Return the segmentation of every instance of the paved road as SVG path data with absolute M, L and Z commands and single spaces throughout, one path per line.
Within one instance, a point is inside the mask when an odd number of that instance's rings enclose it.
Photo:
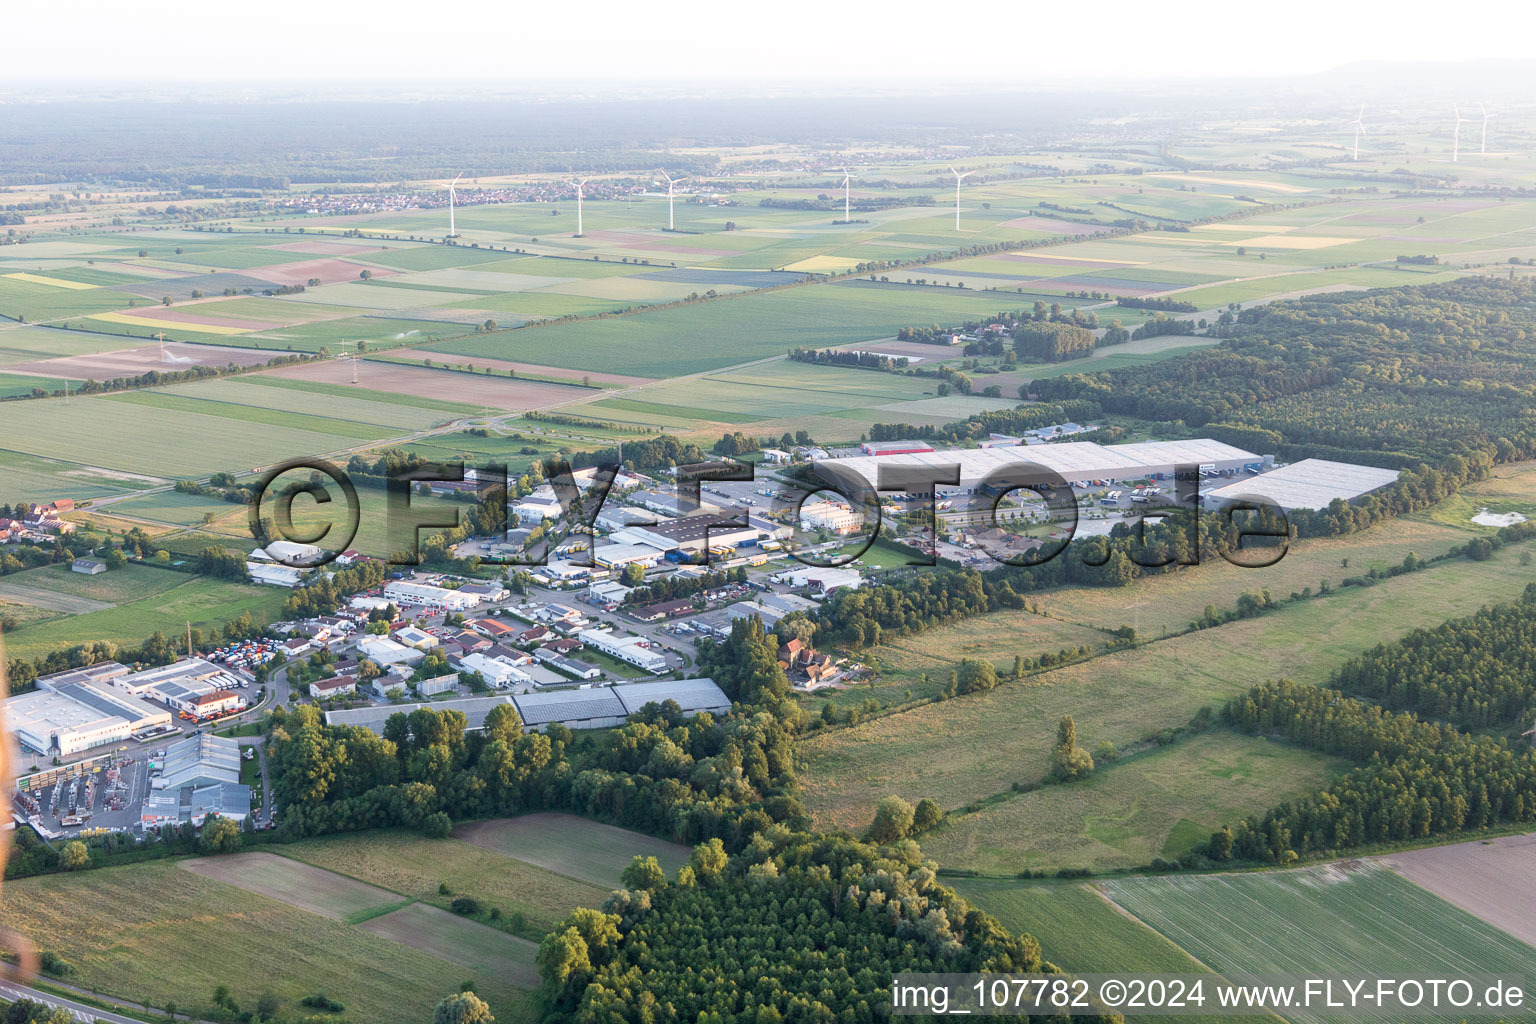
M 74 1020 L 88 1024 L 99 1022 L 106 1024 L 144 1024 L 139 1020 L 96 1008 L 22 985 L 10 982 L 0 982 L 0 998 L 9 1001 L 28 999 L 56 1008 L 62 1008 L 69 1012 Z

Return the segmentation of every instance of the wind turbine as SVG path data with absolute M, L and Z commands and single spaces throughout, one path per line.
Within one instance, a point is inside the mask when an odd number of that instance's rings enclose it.
M 949 169 L 956 179 L 955 208 L 955 227 L 957 232 L 960 231 L 960 197 L 961 181 L 975 171 L 970 171 L 962 173 L 955 170 L 952 165 L 949 165 Z
M 850 199 L 850 188 L 851 174 L 846 166 L 842 168 L 844 173 L 843 184 L 845 195 L 845 213 L 844 224 L 851 224 Z
M 462 172 L 459 173 L 449 185 L 450 197 L 450 228 L 447 238 L 456 238 L 457 236 L 455 225 L 455 186 L 462 176 Z
M 575 236 L 576 238 L 584 237 L 582 205 L 583 199 L 583 188 L 586 183 L 592 179 L 584 178 L 577 181 L 578 219 L 578 229 Z
M 1487 128 L 1488 120 L 1495 115 L 1488 114 L 1484 106 L 1480 102 L 1479 107 L 1482 114 L 1482 129 L 1481 154 L 1486 156 L 1486 146 Z
M 661 172 L 668 184 L 669 214 L 669 222 L 668 231 L 675 230 L 674 213 L 674 185 L 687 180 L 688 176 L 683 176 L 677 179 L 671 179 L 663 168 Z
M 1459 133 L 1460 125 L 1464 120 L 1459 113 L 1459 108 L 1454 108 L 1456 115 L 1456 119 L 1453 136 L 1453 162 L 1459 162 Z
M 1353 159 L 1357 162 L 1359 158 L 1359 141 L 1362 134 L 1366 134 L 1363 124 L 1363 103 L 1355 120 L 1349 123 L 1355 128 L 1354 150 Z

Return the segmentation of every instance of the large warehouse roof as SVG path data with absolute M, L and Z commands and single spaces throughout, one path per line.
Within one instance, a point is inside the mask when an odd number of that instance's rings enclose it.
M 426 703 L 405 703 L 325 712 L 325 722 L 330 725 L 360 726 L 381 734 L 385 723 L 393 714 L 400 713 L 410 714 L 414 710 L 425 707 L 439 711 L 456 710 L 465 714 L 468 720 L 467 729 L 476 730 L 483 728 L 486 716 L 495 705 L 511 703 L 507 696 L 495 696 L 430 702 Z
M 85 667 L 66 670 L 36 678 L 38 688 L 48 689 L 72 683 L 94 683 L 108 682 L 129 672 L 127 667 L 116 661 L 104 661 Z
M 628 713 L 623 703 L 614 694 L 610 688 L 603 687 L 516 695 L 514 700 L 526 726 L 541 726 L 556 722 L 572 725 L 608 719 L 622 720 Z
M 691 713 L 702 711 L 727 711 L 731 705 L 730 700 L 711 678 L 690 678 L 686 679 L 614 684 L 612 688 L 630 714 L 638 712 L 648 703 L 660 703 L 670 700 L 675 701 L 684 712 Z
M 1089 442 L 1067 442 L 1022 446 L 1005 446 L 980 449 L 949 449 L 923 453 L 877 456 L 861 456 L 817 462 L 835 472 L 851 471 L 875 484 L 881 467 L 925 466 L 937 468 L 959 464 L 962 482 L 979 480 L 998 468 L 1028 463 L 1044 466 L 1069 481 L 1103 477 L 1125 479 L 1154 473 L 1167 473 L 1176 465 L 1216 465 L 1221 468 L 1233 468 L 1262 461 L 1260 456 L 1212 439 L 1199 438 L 1173 441 L 1144 442 L 1107 446 Z
M 69 731 L 84 731 L 111 725 L 121 717 L 53 691 L 40 690 L 9 698 L 5 710 L 8 723 L 33 749 L 46 750 L 48 745 L 46 741 L 51 734 Z M 33 737 L 41 739 L 41 743 L 33 742 Z
M 241 757 L 237 740 L 218 737 L 210 733 L 200 733 L 170 744 L 167 748 L 160 775 L 152 781 L 154 788 L 179 789 L 184 786 L 202 785 L 215 782 L 240 783 Z
M 1285 509 L 1325 509 L 1336 498 L 1348 501 L 1395 482 L 1399 476 L 1398 471 L 1317 459 L 1307 459 L 1261 475 L 1226 485 L 1208 492 L 1206 498 L 1228 502 L 1247 496 L 1264 497 Z

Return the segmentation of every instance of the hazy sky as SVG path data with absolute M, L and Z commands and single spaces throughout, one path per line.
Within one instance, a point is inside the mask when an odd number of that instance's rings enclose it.
M 283 0 L 247 5 L 169 0 L 77 0 L 59 7 L 11 1 L 0 16 L 8 41 L 0 79 L 64 82 L 98 79 L 225 80 L 359 79 L 410 82 L 450 79 L 533 80 L 558 86 L 680 79 L 937 79 L 970 81 L 1292 75 L 1316 72 L 1356 60 L 1467 60 L 1526 56 L 1536 19 L 1527 0 L 1477 4 L 1474 16 L 1419 17 L 1407 8 L 1387 8 L 1357 0 L 1298 0 L 1269 4 L 1203 0 L 1053 2 L 993 0 L 930 4 L 781 0 L 771 3 L 619 3 L 608 0 L 465 0 L 459 2 Z

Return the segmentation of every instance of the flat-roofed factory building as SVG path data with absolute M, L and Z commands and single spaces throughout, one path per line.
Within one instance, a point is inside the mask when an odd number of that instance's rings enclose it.
M 1203 498 L 1217 506 L 1252 497 L 1264 498 L 1287 511 L 1295 509 L 1324 510 L 1335 500 L 1352 501 L 1395 483 L 1399 477 L 1399 471 L 1319 459 L 1305 459 L 1246 480 L 1238 481 L 1207 492 Z

